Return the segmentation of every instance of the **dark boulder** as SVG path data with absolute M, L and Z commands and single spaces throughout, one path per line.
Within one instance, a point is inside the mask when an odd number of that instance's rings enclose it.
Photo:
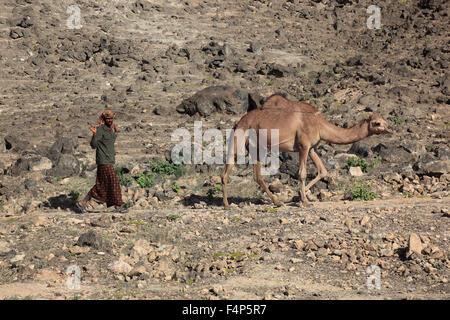
M 249 95 L 247 91 L 226 86 L 214 86 L 203 89 L 192 96 L 182 101 L 180 105 L 176 108 L 178 112 L 187 114 L 191 116 L 198 113 L 202 116 L 207 116 L 215 113 L 238 114 L 242 114 L 247 112 L 249 108 Z

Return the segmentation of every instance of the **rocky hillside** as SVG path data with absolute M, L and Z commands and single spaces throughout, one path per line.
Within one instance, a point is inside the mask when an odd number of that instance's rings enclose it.
M 91 298 L 253 298 L 297 299 L 302 298 L 448 298 L 449 176 L 450 60 L 448 31 L 450 7 L 445 0 L 380 1 L 380 29 L 369 29 L 367 8 L 375 3 L 367 0 L 257 0 L 198 0 L 76 1 L 77 8 L 69 9 L 74 1 L 26 0 L 5 0 L 0 3 L 0 253 L 0 297 Z M 306 194 L 313 208 L 298 207 L 298 154 L 282 153 L 279 174 L 265 178 L 285 206 L 276 209 L 252 180 L 252 168 L 241 164 L 232 173 L 229 193 L 232 210 L 223 211 L 219 176 L 223 165 L 176 165 L 171 162 L 172 134 L 178 127 L 188 129 L 193 135 L 194 121 L 202 121 L 203 128 L 231 129 L 244 113 L 261 105 L 265 98 L 276 92 L 285 93 L 289 99 L 310 102 L 331 122 L 346 128 L 377 112 L 395 129 L 392 135 L 374 136 L 352 145 L 321 144 L 316 150 L 331 175 Z M 91 201 L 88 215 L 77 215 L 73 202 L 86 193 L 96 180 L 95 152 L 89 147 L 90 127 L 106 107 L 114 109 L 121 132 L 116 144 L 116 165 L 121 180 L 123 197 L 130 207 L 127 215 L 111 215 L 103 205 Z M 382 290 L 366 291 L 366 268 L 371 265 L 381 266 Z M 82 291 L 66 289 L 67 269 L 70 264 L 81 267 Z M 316 176 L 317 169 L 309 162 L 308 181 Z

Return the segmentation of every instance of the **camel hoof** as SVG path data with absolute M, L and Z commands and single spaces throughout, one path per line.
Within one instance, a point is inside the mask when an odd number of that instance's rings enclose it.
M 302 207 L 307 208 L 312 207 L 313 205 L 312 203 L 308 201 L 309 202 L 305 202 L 299 201 L 301 202 L 297 202 L 296 205 L 297 207 L 302 208 Z
M 224 205 L 224 210 L 230 210 L 230 206 L 228 205 Z
M 309 202 L 304 202 L 302 203 L 304 207 L 308 208 L 312 207 L 312 204 Z
M 278 201 L 274 201 L 274 205 L 277 207 L 280 207 L 284 205 L 279 201 L 277 200 Z

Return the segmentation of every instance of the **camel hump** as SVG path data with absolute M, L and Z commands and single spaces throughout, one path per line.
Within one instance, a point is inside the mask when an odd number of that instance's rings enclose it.
M 270 108 L 282 106 L 288 102 L 291 101 L 286 98 L 287 97 L 286 94 L 282 93 L 274 93 L 267 98 L 261 106 L 261 109 L 265 109 Z
M 260 108 L 263 109 L 275 108 L 280 109 L 287 109 L 293 111 L 299 111 L 303 112 L 308 113 L 320 114 L 319 110 L 306 102 L 294 101 L 287 99 L 285 94 L 279 93 L 275 93 L 268 97 Z
M 293 102 L 293 103 L 295 107 L 296 108 L 300 109 L 306 112 L 309 112 L 318 114 L 320 113 L 318 109 L 307 103 L 303 102 Z

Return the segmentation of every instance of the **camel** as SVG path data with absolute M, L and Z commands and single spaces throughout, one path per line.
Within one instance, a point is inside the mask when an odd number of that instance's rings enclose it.
M 379 115 L 373 114 L 368 118 L 349 128 L 342 128 L 327 121 L 316 108 L 307 103 L 292 101 L 278 94 L 274 94 L 267 99 L 261 108 L 253 110 L 244 115 L 234 127 L 234 132 L 240 128 L 245 132 L 249 129 L 254 129 L 258 135 L 258 129 L 265 129 L 269 132 L 273 129 L 279 129 L 279 152 L 299 152 L 299 179 L 301 183 L 300 190 L 300 200 L 304 206 L 311 206 L 306 197 L 306 192 L 316 183 L 328 175 L 327 171 L 315 150 L 321 140 L 335 144 L 348 144 L 356 142 L 373 135 L 377 135 L 391 133 L 388 123 Z M 227 197 L 227 183 L 235 161 L 229 161 L 232 157 L 236 159 L 238 152 L 237 137 L 233 136 L 234 143 L 232 151 L 221 175 L 224 209 L 230 208 Z M 280 202 L 270 191 L 264 181 L 261 172 L 261 163 L 259 158 L 253 168 L 253 178 L 267 194 L 276 206 L 281 206 Z M 306 168 L 308 154 L 318 170 L 318 175 L 305 186 L 307 172 Z M 270 134 L 268 134 L 267 146 L 269 150 L 271 145 Z M 245 145 L 248 149 L 248 136 L 245 136 Z

